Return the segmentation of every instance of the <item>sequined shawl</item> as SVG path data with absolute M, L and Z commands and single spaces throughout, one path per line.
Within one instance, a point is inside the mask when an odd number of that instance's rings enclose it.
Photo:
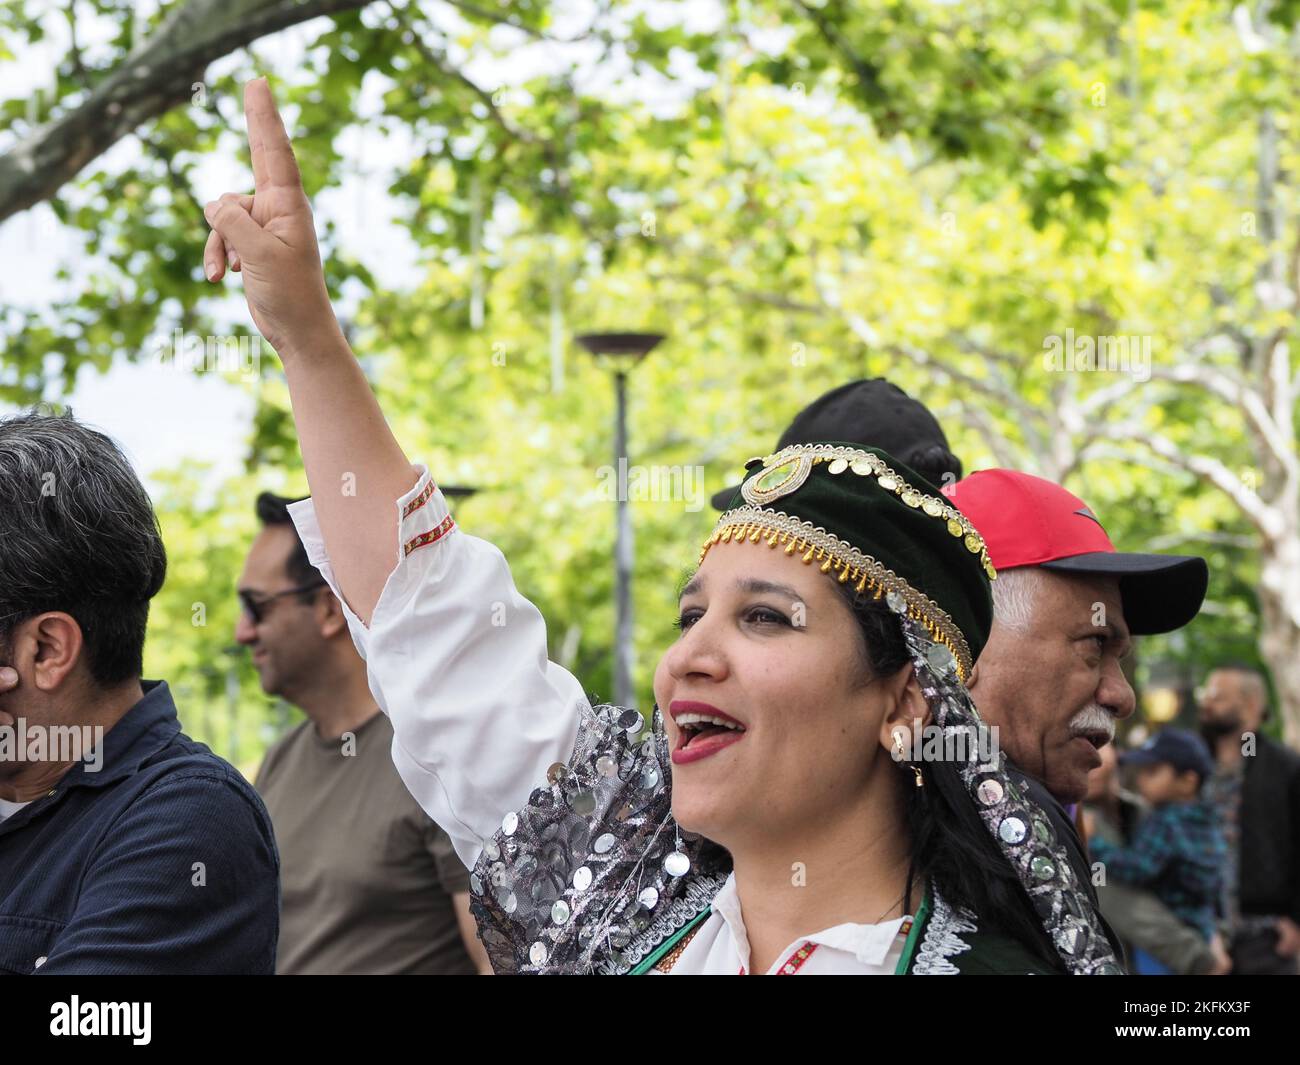
M 671 937 L 706 911 L 730 872 L 730 857 L 720 846 L 678 829 L 671 811 L 671 763 L 662 717 L 657 707 L 647 734 L 639 712 L 605 705 L 585 709 L 570 762 L 554 765 L 522 810 L 506 814 L 499 831 L 487 842 L 471 874 L 472 910 L 497 973 L 631 973 Z M 1016 871 L 1067 972 L 1116 974 L 1122 971 L 1048 818 L 1007 774 L 1002 754 L 991 764 L 959 763 L 964 783 L 993 839 Z M 945 729 L 976 729 L 981 719 L 957 673 L 954 657 L 902 611 L 898 613 L 915 671 L 936 722 Z M 911 972 L 959 972 L 948 959 L 962 948 L 961 932 L 974 931 L 978 917 L 932 893 L 933 905 Z

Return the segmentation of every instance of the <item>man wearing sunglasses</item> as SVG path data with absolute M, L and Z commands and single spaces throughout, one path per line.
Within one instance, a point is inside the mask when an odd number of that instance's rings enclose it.
M 307 717 L 269 750 L 255 782 L 271 814 L 282 862 L 282 908 L 278 974 L 470 974 L 491 971 L 468 912 L 469 877 L 446 836 L 409 795 L 391 760 L 393 730 L 369 691 L 365 664 L 352 644 L 343 610 L 309 561 L 286 509 L 291 500 L 264 492 L 255 507 L 263 527 L 249 551 L 237 593 L 243 606 L 234 637 L 249 650 L 264 691 L 301 709 Z

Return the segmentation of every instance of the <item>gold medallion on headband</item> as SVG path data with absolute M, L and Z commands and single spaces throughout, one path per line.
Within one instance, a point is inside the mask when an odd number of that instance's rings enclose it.
M 751 504 L 763 505 L 794 492 L 805 483 L 813 468 L 814 460 L 812 454 L 797 454 L 780 463 L 766 468 L 746 480 L 741 487 L 742 497 Z

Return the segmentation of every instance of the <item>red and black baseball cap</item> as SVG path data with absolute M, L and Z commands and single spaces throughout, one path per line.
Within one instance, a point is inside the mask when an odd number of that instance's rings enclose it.
M 1200 610 L 1208 585 L 1208 565 L 1201 557 L 1117 552 L 1096 514 L 1079 498 L 1050 481 L 1006 468 L 978 471 L 942 491 L 964 513 L 984 539 L 992 563 L 998 571 L 1024 566 L 1038 566 L 1066 574 L 1118 577 L 1126 624 L 1134 635 L 1169 632 L 1188 624 Z

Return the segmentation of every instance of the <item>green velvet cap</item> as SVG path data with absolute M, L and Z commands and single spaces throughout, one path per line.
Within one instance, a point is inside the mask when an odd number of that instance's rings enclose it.
M 881 450 L 848 443 L 795 444 L 746 464 L 746 478 L 701 551 L 701 560 L 716 543 L 741 543 L 781 550 L 863 593 L 890 600 L 890 606 L 922 623 L 933 639 L 951 651 L 964 681 L 988 638 L 993 618 L 989 581 L 997 578 L 983 541 L 970 522 L 925 479 Z

